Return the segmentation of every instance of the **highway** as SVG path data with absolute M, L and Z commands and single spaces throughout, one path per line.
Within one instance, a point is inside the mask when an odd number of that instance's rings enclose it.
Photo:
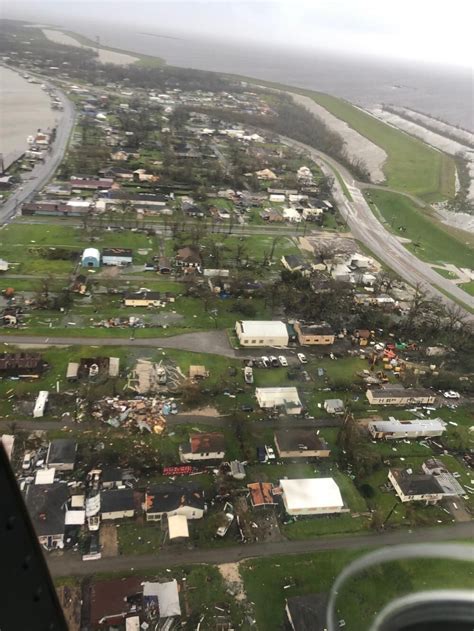
M 38 162 L 30 173 L 28 171 L 24 177 L 24 181 L 0 207 L 0 225 L 7 223 L 15 216 L 20 205 L 25 202 L 30 200 L 36 192 L 46 185 L 61 162 L 67 148 L 70 136 L 74 126 L 75 118 L 75 109 L 73 105 L 61 90 L 55 86 L 47 83 L 48 87 L 52 88 L 63 106 L 62 115 L 57 126 L 57 130 L 56 137 L 44 162 Z M 40 78 L 44 81 L 44 77 Z
M 377 257 L 410 284 L 414 286 L 418 285 L 424 290 L 446 304 L 454 307 L 458 306 L 457 300 L 474 310 L 474 297 L 469 295 L 449 280 L 436 273 L 428 263 L 423 262 L 405 248 L 395 235 L 388 231 L 374 215 L 361 190 L 361 186 L 368 187 L 355 181 L 347 169 L 328 156 L 316 150 L 309 146 L 286 137 L 281 137 L 282 141 L 286 144 L 309 155 L 320 167 L 325 174 L 334 178 L 334 184 L 333 193 L 340 213 L 346 222 L 354 237 L 362 243 Z M 347 198 L 340 182 L 334 175 L 334 171 L 338 172 L 352 197 L 352 202 Z M 474 320 L 474 316 L 467 309 L 463 309 L 468 319 Z M 449 293 L 454 299 L 449 298 L 440 289 Z

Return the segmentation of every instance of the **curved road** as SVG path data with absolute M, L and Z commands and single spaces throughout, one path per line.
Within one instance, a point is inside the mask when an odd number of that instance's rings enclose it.
M 33 170 L 29 172 L 24 181 L 3 204 L 0 205 L 0 226 L 11 220 L 15 215 L 20 204 L 30 200 L 35 193 L 47 184 L 53 174 L 60 164 L 67 148 L 70 136 L 74 126 L 75 118 L 75 109 L 73 105 L 61 90 L 55 86 L 47 83 L 48 87 L 52 88 L 63 105 L 62 115 L 58 124 L 57 129 L 56 137 L 44 162 L 37 163 Z M 10 68 L 16 72 L 19 71 L 14 68 Z M 44 77 L 40 77 L 42 81 L 45 81 Z
M 299 541 L 284 541 L 272 543 L 257 543 L 223 548 L 193 549 L 175 546 L 163 549 L 154 554 L 130 555 L 106 558 L 91 562 L 83 562 L 77 554 L 70 553 L 48 554 L 46 558 L 52 576 L 71 576 L 88 575 L 101 572 L 128 572 L 132 570 L 138 570 L 194 564 L 218 564 L 238 562 L 246 559 L 279 555 L 307 554 L 325 550 L 362 548 L 362 547 L 450 541 L 472 537 L 472 522 L 456 524 L 448 527 L 423 529 L 412 531 L 400 531 L 366 535 L 356 535 L 325 537 Z
M 399 240 L 380 223 L 373 213 L 363 195 L 360 187 L 346 168 L 328 156 L 309 146 L 286 137 L 281 137 L 282 141 L 289 146 L 306 153 L 313 161 L 317 163 L 325 174 L 333 177 L 335 172 L 339 173 L 352 198 L 352 202 L 348 199 L 338 178 L 334 176 L 334 185 L 333 192 L 340 212 L 354 236 L 381 260 L 410 284 L 414 286 L 419 285 L 423 290 L 441 300 L 448 306 L 461 308 L 469 320 L 474 321 L 474 315 L 455 301 L 459 301 L 474 310 L 474 298 L 454 284 L 434 271 L 429 265 L 419 259 L 405 248 Z M 452 295 L 453 299 L 445 295 L 441 289 Z

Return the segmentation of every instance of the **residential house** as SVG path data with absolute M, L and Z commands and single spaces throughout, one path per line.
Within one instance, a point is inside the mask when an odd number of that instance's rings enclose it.
M 123 248 L 104 248 L 102 251 L 102 261 L 103 265 L 112 266 L 127 266 L 133 264 L 133 252 L 131 249 Z
M 90 190 L 95 191 L 99 189 L 108 189 L 112 187 L 114 180 L 110 178 L 86 178 L 70 177 L 69 183 L 72 189 Z
M 270 506 L 276 505 L 277 503 L 276 499 L 273 493 L 273 484 L 268 482 L 257 482 L 246 485 L 249 491 L 250 496 L 250 500 L 253 507 Z
M 85 249 L 82 254 L 81 259 L 81 266 L 87 268 L 99 268 L 101 261 L 101 256 L 99 250 L 95 248 L 90 247 Z
M 434 403 L 436 399 L 435 393 L 428 389 L 422 388 L 404 388 L 400 385 L 394 384 L 386 384 L 378 389 L 367 389 L 366 396 L 371 405 L 430 405 Z
M 15 376 L 23 374 L 40 374 L 48 368 L 48 364 L 39 353 L 33 352 L 19 352 L 15 353 L 0 353 L 0 377 Z
M 333 345 L 335 338 L 335 334 L 329 325 L 325 323 L 315 324 L 305 324 L 297 321 L 294 326 L 298 339 L 299 345 Z
M 319 436 L 316 430 L 304 429 L 285 429 L 274 432 L 274 440 L 277 451 L 280 458 L 325 458 L 330 456 L 330 450 L 325 440 Z
M 280 321 L 237 321 L 235 325 L 236 332 L 239 342 L 242 346 L 265 347 L 265 346 L 282 347 L 287 347 L 289 340 L 288 332 L 286 324 Z
M 372 437 L 376 439 L 384 439 L 388 440 L 395 439 L 436 437 L 442 435 L 446 430 L 446 423 L 440 418 L 414 419 L 412 420 L 398 420 L 393 417 L 389 417 L 388 421 L 374 421 L 368 424 L 368 429 Z
M 323 407 L 329 414 L 333 414 L 338 415 L 343 414 L 345 409 L 344 402 L 340 399 L 329 399 L 324 401 Z
M 448 470 L 443 462 L 436 458 L 430 458 L 422 464 L 422 469 L 424 473 L 434 476 L 446 496 L 461 496 L 465 494 L 465 491 L 453 474 Z
M 141 292 L 126 292 L 124 295 L 124 305 L 128 307 L 157 307 L 162 305 L 162 301 L 165 296 L 159 292 L 149 291 L 143 291 Z
M 101 483 L 102 489 L 106 490 L 110 489 L 114 489 L 118 488 L 123 485 L 124 477 L 124 471 L 121 469 L 113 467 L 104 467 L 101 472 Z
M 145 610 L 158 610 L 160 619 L 165 618 L 170 620 L 181 615 L 178 586 L 176 579 L 171 581 L 159 583 L 157 582 L 143 582 L 143 602 Z M 171 629 L 173 625 L 166 624 L 164 629 Z
M 420 474 L 413 473 L 411 469 L 390 469 L 387 477 L 394 488 L 397 495 L 402 502 L 417 501 L 423 501 L 427 504 L 435 504 L 445 497 L 445 493 L 435 476 L 426 473 Z
M 160 521 L 164 515 L 168 516 L 183 515 L 189 520 L 194 519 L 199 519 L 203 517 L 205 510 L 204 494 L 202 490 L 188 487 L 181 487 L 173 485 L 158 485 L 149 488 L 146 492 L 145 497 L 145 509 L 147 521 Z
M 74 469 L 77 449 L 77 444 L 75 440 L 71 439 L 54 439 L 49 444 L 46 459 L 46 463 L 49 468 L 54 468 L 58 471 L 71 471 Z
M 180 461 L 183 463 L 188 463 L 208 461 L 218 461 L 224 459 L 225 449 L 225 439 L 223 434 L 219 433 L 199 433 L 197 434 L 191 434 L 188 442 L 180 445 L 179 448 Z
M 67 504 L 69 493 L 67 484 L 59 483 L 37 485 L 32 484 L 27 487 L 25 500 L 27 509 L 39 540 L 40 545 L 48 549 L 62 548 L 64 544 L 65 520 L 65 509 Z
M 192 246 L 186 246 L 179 249 L 176 254 L 175 259 L 176 264 L 178 267 L 187 268 L 201 269 L 202 265 L 202 260 L 199 249 L 197 246 L 190 245 Z
M 133 517 L 135 513 L 134 489 L 126 489 L 113 489 L 101 491 L 100 495 L 101 515 L 103 520 L 113 520 Z
M 294 208 L 290 207 L 289 207 L 282 209 L 282 215 L 285 221 L 288 221 L 292 223 L 299 223 L 302 221 L 302 217 L 300 212 Z
M 264 388 L 256 388 L 255 392 L 257 401 L 260 407 L 264 409 L 281 409 L 290 415 L 297 415 L 301 413 L 303 408 L 298 392 L 297 388 L 293 387 L 268 387 Z
M 168 258 L 164 257 L 160 257 L 158 261 L 158 265 L 157 268 L 159 273 L 162 274 L 170 274 L 172 269 L 171 261 Z
M 343 512 L 344 505 L 339 488 L 333 478 L 312 478 L 310 479 L 280 480 L 280 484 L 282 491 L 282 499 L 287 513 L 292 516 L 307 515 L 316 515 L 338 513 Z
M 284 268 L 291 272 L 300 272 L 304 275 L 307 275 L 311 271 L 309 266 L 300 255 L 282 255 L 281 262 Z

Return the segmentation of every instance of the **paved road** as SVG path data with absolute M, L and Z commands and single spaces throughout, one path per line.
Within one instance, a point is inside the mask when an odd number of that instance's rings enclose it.
M 65 428 L 84 430 L 100 427 L 97 422 L 85 422 L 77 423 L 73 420 L 43 421 L 35 420 L 15 421 L 9 420 L 0 420 L 0 432 L 9 433 L 9 427 L 14 421 L 16 430 L 37 431 L 47 431 Z M 341 421 L 332 419 L 317 419 L 311 420 L 307 419 L 279 418 L 272 420 L 255 420 L 251 421 L 257 428 L 268 429 L 280 429 L 285 427 L 296 428 L 301 428 L 340 427 Z M 185 413 L 181 413 L 176 415 L 168 416 L 166 420 L 168 428 L 190 424 L 205 425 L 223 428 L 231 426 L 232 422 L 232 415 L 224 416 L 203 416 L 199 414 Z
M 397 237 L 386 229 L 375 216 L 364 197 L 360 188 L 347 169 L 331 158 L 309 146 L 285 137 L 281 137 L 284 143 L 308 154 L 321 168 L 326 175 L 334 176 L 333 169 L 339 173 L 353 198 L 352 202 L 348 200 L 338 179 L 334 178 L 334 194 L 339 210 L 355 238 L 361 242 L 381 260 L 394 270 L 411 285 L 419 285 L 430 294 L 441 300 L 447 305 L 458 307 L 456 301 L 448 297 L 436 287 L 441 288 L 466 305 L 474 310 L 474 297 L 469 295 L 450 281 L 437 273 L 427 264 L 405 249 Z M 474 316 L 467 309 L 463 309 L 468 319 L 474 321 Z
M 116 346 L 139 347 L 169 348 L 194 352 L 215 354 L 231 358 L 244 357 L 239 353 L 230 347 L 226 331 L 218 330 L 183 334 L 170 337 L 156 338 L 140 338 L 98 337 L 54 337 L 54 330 L 52 329 L 52 337 L 21 335 L 0 335 L 0 343 L 31 345 L 70 346 L 76 345 L 99 346 Z M 110 335 L 110 331 L 104 329 L 104 335 Z
M 22 203 L 31 199 L 35 192 L 44 187 L 60 164 L 66 151 L 75 120 L 75 111 L 74 107 L 64 94 L 54 86 L 47 84 L 54 89 L 64 108 L 60 120 L 58 124 L 56 137 L 51 149 L 43 163 L 37 163 L 34 169 L 27 174 L 28 179 L 0 206 L 0 225 L 5 224 L 13 218 Z
M 215 549 L 190 549 L 175 547 L 162 550 L 156 554 L 121 556 L 90 562 L 82 562 L 77 555 L 66 553 L 60 556 L 55 553 L 47 556 L 48 566 L 53 576 L 89 575 L 100 572 L 127 572 L 131 570 L 141 570 L 202 563 L 211 564 L 219 564 L 241 561 L 245 559 L 282 555 L 305 554 L 324 550 L 345 549 L 412 543 L 419 543 L 451 541 L 457 538 L 472 537 L 473 528 L 471 523 L 461 523 L 448 527 L 417 530 L 411 533 L 404 531 L 359 536 L 323 537 L 301 541 L 285 541 L 274 543 L 259 543 Z

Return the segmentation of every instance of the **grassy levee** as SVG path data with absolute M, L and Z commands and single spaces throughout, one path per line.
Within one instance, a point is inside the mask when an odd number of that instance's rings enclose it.
M 441 224 L 426 211 L 416 207 L 407 197 L 395 193 L 371 189 L 369 199 L 375 203 L 376 208 L 392 230 L 398 234 L 412 241 L 404 245 L 419 258 L 431 263 L 451 263 L 460 267 L 471 267 L 474 259 L 474 238 L 467 233 L 452 230 Z

